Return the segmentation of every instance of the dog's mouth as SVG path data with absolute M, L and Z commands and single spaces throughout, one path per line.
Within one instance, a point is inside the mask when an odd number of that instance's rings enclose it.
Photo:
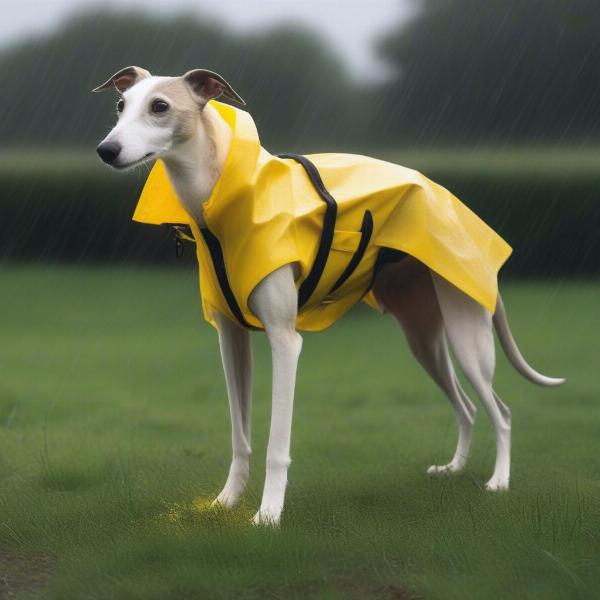
M 124 164 L 120 164 L 114 163 L 110 165 L 117 170 L 127 170 L 135 167 L 144 163 L 150 159 L 155 156 L 156 152 L 149 152 L 139 159 L 136 160 L 129 163 Z

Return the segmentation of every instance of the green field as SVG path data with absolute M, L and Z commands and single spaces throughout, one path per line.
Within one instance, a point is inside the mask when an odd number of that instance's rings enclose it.
M 280 530 L 253 527 L 247 522 L 258 506 L 263 476 L 270 397 L 269 353 L 263 335 L 256 334 L 252 481 L 241 508 L 231 513 L 193 510 L 193 500 L 212 498 L 224 482 L 229 460 L 228 410 L 215 333 L 200 320 L 195 272 L 172 270 L 1 267 L 0 388 L 0 598 L 27 598 L 41 594 L 51 598 L 199 598 L 446 599 L 533 598 L 554 599 L 600 597 L 600 284 L 556 282 L 506 285 L 504 295 L 515 334 L 528 360 L 546 374 L 569 377 L 565 387 L 540 389 L 521 379 L 500 356 L 495 388 L 514 411 L 513 491 L 495 496 L 481 490 L 493 466 L 493 440 L 487 418 L 480 409 L 471 461 L 464 477 L 432 480 L 424 474 L 429 464 L 448 461 L 454 448 L 456 433 L 452 409 L 411 358 L 399 331 L 389 319 L 361 309 L 322 335 L 306 335 L 298 382 L 286 511 Z

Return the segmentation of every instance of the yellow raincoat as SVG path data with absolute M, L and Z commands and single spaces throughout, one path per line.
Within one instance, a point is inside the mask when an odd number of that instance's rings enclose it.
M 378 304 L 370 291 L 375 271 L 386 259 L 412 255 L 493 313 L 496 305 L 498 271 L 511 253 L 510 246 L 451 193 L 414 170 L 372 158 L 346 154 L 320 154 L 288 158 L 275 157 L 261 147 L 254 122 L 247 112 L 219 102 L 211 102 L 233 131 L 232 143 L 221 175 L 204 208 L 206 228 L 201 230 L 183 209 L 169 181 L 163 162 L 158 161 L 148 177 L 132 219 L 149 224 L 188 224 L 195 238 L 200 272 L 200 289 L 204 316 L 213 326 L 215 310 L 250 328 L 263 328 L 248 306 L 249 296 L 258 283 L 277 268 L 292 262 L 300 264 L 298 330 L 319 331 L 331 325 L 362 298 L 375 308 Z

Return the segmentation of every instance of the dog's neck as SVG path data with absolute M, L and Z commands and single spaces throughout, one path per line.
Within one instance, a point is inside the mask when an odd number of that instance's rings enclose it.
M 195 134 L 189 139 L 181 143 L 164 157 L 164 161 L 169 178 L 184 208 L 200 227 L 204 227 L 203 205 L 209 198 L 215 185 L 221 174 L 231 145 L 232 133 L 231 129 L 215 108 L 207 104 L 199 114 Z

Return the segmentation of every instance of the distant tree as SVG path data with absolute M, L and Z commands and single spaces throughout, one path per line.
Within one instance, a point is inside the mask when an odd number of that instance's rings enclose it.
M 419 0 L 420 11 L 414 20 L 386 37 L 379 46 L 380 54 L 395 69 L 395 76 L 382 92 L 378 129 L 390 132 L 390 139 L 427 142 L 490 141 L 506 140 L 539 141 L 566 139 L 591 140 L 600 137 L 600 1 L 590 0 Z
M 354 89 L 342 63 L 322 40 L 309 31 L 290 26 L 244 35 L 232 33 L 218 22 L 183 14 L 168 20 L 132 12 L 119 13 L 94 12 L 76 15 L 54 33 L 42 38 L 31 38 L 0 52 L 0 71 L 4 100 L 0 120 L 0 146 L 15 144 L 75 145 L 90 144 L 100 139 L 115 120 L 111 110 L 115 100 L 110 94 L 92 95 L 91 89 L 121 67 L 134 64 L 144 67 L 156 74 L 175 75 L 197 67 L 205 67 L 222 73 L 248 102 L 248 109 L 259 123 L 259 131 L 267 144 L 274 144 L 278 149 L 307 148 L 312 144 L 329 145 L 336 139 L 352 137 L 352 127 L 359 127 L 351 115 L 354 108 L 348 101 Z

